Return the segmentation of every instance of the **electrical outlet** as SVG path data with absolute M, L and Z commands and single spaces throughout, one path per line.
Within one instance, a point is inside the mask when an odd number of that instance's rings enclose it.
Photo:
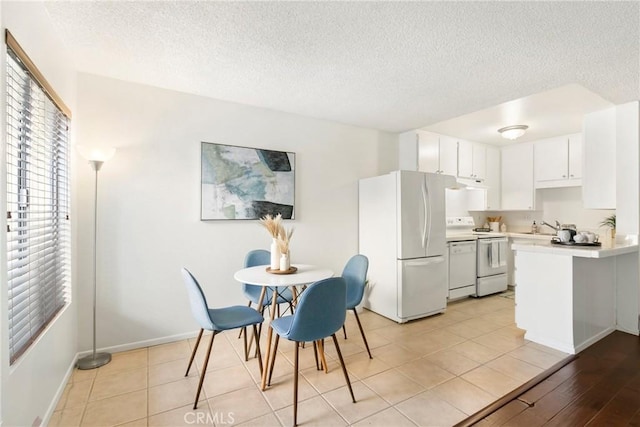
M 523 215 L 523 219 L 528 221 L 532 220 L 532 215 L 529 213 L 524 213 Z

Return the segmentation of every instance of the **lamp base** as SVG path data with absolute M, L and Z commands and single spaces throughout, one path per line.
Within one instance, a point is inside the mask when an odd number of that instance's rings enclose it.
M 111 353 L 97 353 L 94 355 L 92 354 L 88 356 L 82 358 L 77 361 L 77 368 L 81 370 L 85 370 L 94 369 L 102 366 L 108 364 L 111 360 Z

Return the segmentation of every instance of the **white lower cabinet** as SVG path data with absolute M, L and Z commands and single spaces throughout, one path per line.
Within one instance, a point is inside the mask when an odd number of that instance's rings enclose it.
M 525 330 L 525 339 L 571 354 L 577 353 L 615 330 L 616 322 L 615 307 L 616 257 L 598 258 L 586 258 L 550 253 L 516 251 L 516 323 L 518 327 Z

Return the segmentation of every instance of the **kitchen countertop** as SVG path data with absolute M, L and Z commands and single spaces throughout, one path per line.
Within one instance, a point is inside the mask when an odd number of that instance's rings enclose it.
M 603 246 L 569 246 L 552 244 L 550 241 L 550 236 L 546 236 L 549 240 L 543 241 L 515 242 L 511 245 L 511 249 L 518 251 L 543 253 L 588 258 L 603 258 L 630 253 L 638 252 L 638 244 L 634 242 L 630 241 L 603 242 Z

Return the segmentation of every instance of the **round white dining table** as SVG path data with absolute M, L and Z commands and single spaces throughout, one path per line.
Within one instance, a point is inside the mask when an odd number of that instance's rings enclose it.
M 267 271 L 267 265 L 250 267 L 237 271 L 234 275 L 234 279 L 241 283 L 260 286 L 263 286 L 258 311 L 262 309 L 262 304 L 267 288 L 273 288 L 283 286 L 291 287 L 294 300 L 297 293 L 295 287 L 305 285 L 311 284 L 317 281 L 333 277 L 334 274 L 332 270 L 306 264 L 295 264 L 297 271 L 290 274 L 280 274 L 272 273 Z M 267 332 L 267 347 L 264 360 L 261 386 L 262 390 L 266 390 L 267 374 L 270 357 L 273 330 L 270 325 Z M 272 292 L 273 300 L 271 305 L 270 320 L 273 321 L 275 317 L 276 307 L 277 292 Z
M 268 266 L 257 266 L 245 268 L 234 273 L 234 279 L 241 283 L 267 287 L 284 286 L 296 286 L 310 284 L 317 281 L 332 277 L 334 273 L 330 270 L 312 265 L 302 264 L 293 265 L 298 269 L 295 273 L 287 274 L 278 274 L 267 272 L 266 270 Z

